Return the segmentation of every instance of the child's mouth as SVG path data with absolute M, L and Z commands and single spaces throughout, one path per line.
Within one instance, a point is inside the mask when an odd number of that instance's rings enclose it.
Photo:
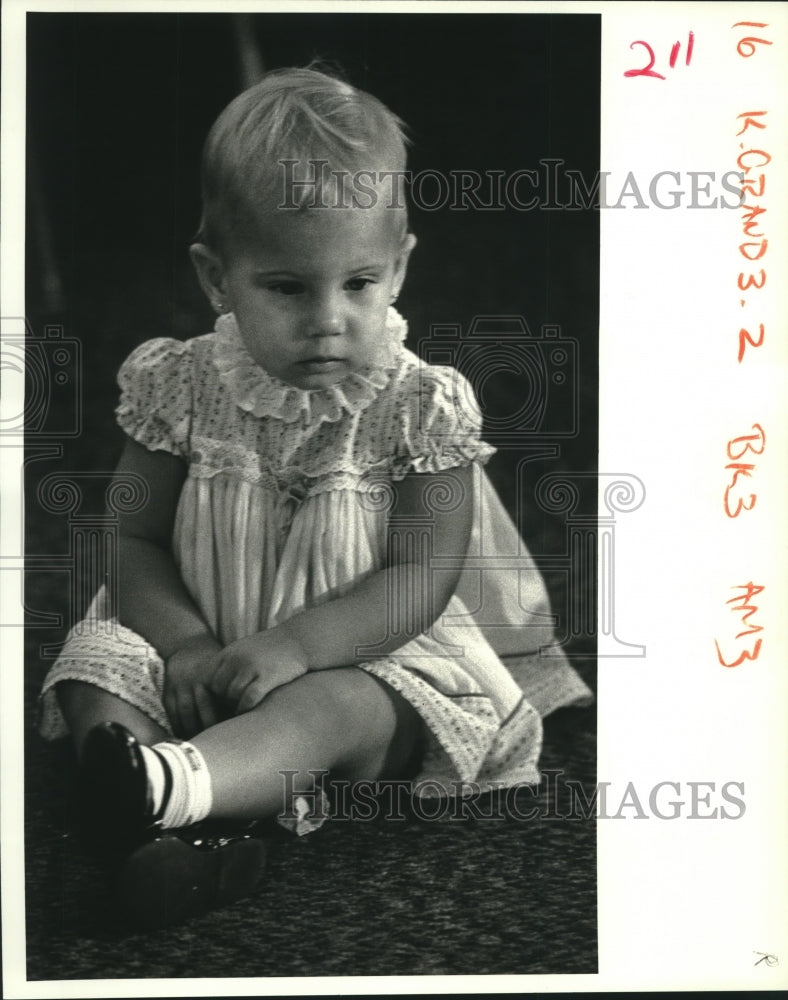
M 298 362 L 298 366 L 306 372 L 311 374 L 332 372 L 340 369 L 344 364 L 343 359 L 333 357 L 325 358 L 319 358 L 311 358 Z

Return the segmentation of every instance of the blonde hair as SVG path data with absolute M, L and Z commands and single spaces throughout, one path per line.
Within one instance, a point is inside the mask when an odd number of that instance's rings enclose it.
M 324 182 L 304 179 L 317 176 L 314 164 L 323 160 L 331 171 L 405 172 L 407 142 L 402 121 L 373 96 L 316 68 L 282 68 L 267 73 L 259 82 L 236 97 L 219 115 L 204 144 L 202 162 L 202 219 L 196 239 L 219 251 L 229 235 L 246 226 L 257 211 L 282 206 L 287 193 L 288 207 L 305 207 L 308 199 L 320 194 Z M 288 160 L 291 180 L 294 160 L 300 165 L 295 186 L 285 193 L 285 166 Z

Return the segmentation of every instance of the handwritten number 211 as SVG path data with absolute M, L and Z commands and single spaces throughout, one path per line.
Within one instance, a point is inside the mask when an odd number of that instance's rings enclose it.
M 656 59 L 653 49 L 650 44 L 642 40 L 638 40 L 631 43 L 630 48 L 637 46 L 643 46 L 649 54 L 649 63 L 645 66 L 628 70 L 622 75 L 629 77 L 646 76 L 664 80 L 665 76 L 657 72 L 653 69 Z M 690 31 L 688 37 L 685 65 L 689 66 L 692 57 L 694 46 L 694 32 Z M 674 68 L 682 45 L 678 41 L 672 46 L 669 61 L 670 69 Z

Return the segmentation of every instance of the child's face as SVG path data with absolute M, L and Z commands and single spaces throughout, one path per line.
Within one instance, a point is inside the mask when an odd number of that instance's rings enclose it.
M 235 241 L 209 282 L 234 313 L 247 351 L 268 373 L 301 389 L 314 389 L 328 387 L 353 372 L 374 363 L 379 358 L 388 306 L 398 293 L 404 279 L 408 256 L 416 239 L 409 235 L 404 243 L 393 209 L 378 206 L 371 208 L 277 210 L 269 213 L 258 235 Z M 193 248 L 193 258 L 206 288 L 205 269 Z

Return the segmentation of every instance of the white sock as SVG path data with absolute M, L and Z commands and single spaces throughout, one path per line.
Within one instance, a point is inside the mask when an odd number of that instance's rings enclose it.
M 154 815 L 160 811 L 165 794 L 166 782 L 163 760 L 152 748 L 144 745 L 139 745 L 144 760 L 150 793 L 152 801 Z
M 164 828 L 177 828 L 191 825 L 203 819 L 209 814 L 212 804 L 212 790 L 210 773 L 200 752 L 191 743 L 166 741 L 149 748 L 142 747 L 155 813 L 159 813 L 163 809 L 161 823 Z M 169 796 L 165 794 L 168 776 L 170 780 Z

